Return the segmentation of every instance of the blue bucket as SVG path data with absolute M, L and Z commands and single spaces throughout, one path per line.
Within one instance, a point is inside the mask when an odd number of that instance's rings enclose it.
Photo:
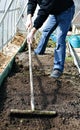
M 68 39 L 73 48 L 80 48 L 80 35 L 73 35 Z

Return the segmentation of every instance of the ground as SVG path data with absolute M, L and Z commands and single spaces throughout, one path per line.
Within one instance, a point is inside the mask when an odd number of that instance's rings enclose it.
M 12 108 L 21 109 L 31 110 L 30 101 L 30 85 L 29 72 L 28 59 L 28 55 L 26 52 L 22 52 L 22 53 L 17 55 L 15 59 L 15 62 L 11 71 L 7 78 L 5 80 L 1 87 L 0 92 L 0 130 L 80 130 L 80 79 L 78 71 L 74 64 L 73 60 L 68 58 L 66 58 L 65 67 L 63 74 L 59 79 L 55 79 L 50 77 L 50 73 L 53 65 L 53 53 L 46 53 L 45 55 L 39 56 L 35 56 L 32 52 L 32 59 L 33 79 L 34 92 L 35 100 L 35 109 L 42 110 L 56 111 L 58 113 L 55 115 L 50 117 L 50 116 L 45 117 L 47 116 L 41 117 L 43 116 L 33 117 L 35 116 L 29 117 L 30 116 L 22 117 L 23 118 L 10 115 L 10 111 Z

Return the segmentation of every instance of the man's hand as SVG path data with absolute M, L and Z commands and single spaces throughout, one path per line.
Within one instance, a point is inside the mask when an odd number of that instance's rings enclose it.
M 27 43 L 32 44 L 35 32 L 36 32 L 36 28 L 33 27 L 27 36 Z
M 34 36 L 32 32 L 30 32 L 27 37 L 27 43 L 32 44 L 33 38 Z

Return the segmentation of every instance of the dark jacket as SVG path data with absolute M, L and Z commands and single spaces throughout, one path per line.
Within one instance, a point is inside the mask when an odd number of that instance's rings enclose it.
M 47 18 L 49 14 L 58 15 L 64 11 L 65 11 L 69 8 L 74 4 L 73 0 L 29 0 L 28 3 L 28 9 L 27 13 L 29 14 L 30 13 L 33 15 L 37 5 L 38 3 L 40 6 L 40 8 L 38 12 L 38 15 L 35 21 L 34 22 L 34 26 L 36 29 L 40 28 Z
M 28 0 L 28 4 L 26 5 L 28 5 L 27 10 L 27 14 L 32 14 L 32 17 L 37 6 L 37 4 L 40 6 L 42 0 Z

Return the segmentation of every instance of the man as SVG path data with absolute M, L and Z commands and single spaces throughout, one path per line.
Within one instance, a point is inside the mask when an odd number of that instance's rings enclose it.
M 37 47 L 34 51 L 34 53 L 40 55 L 44 54 L 46 47 L 46 46 L 48 42 L 49 37 L 52 32 L 55 28 L 56 26 L 56 22 L 54 18 L 54 15 L 49 15 L 48 19 L 46 21 L 44 28 L 43 28 L 41 37 Z M 36 0 L 36 2 L 35 2 L 31 0 L 32 1 L 29 0 L 28 3 L 27 14 L 27 18 L 26 27 L 27 29 L 31 29 L 32 27 L 32 17 L 34 14 L 35 10 L 37 6 L 37 4 L 40 6 L 42 0 Z M 55 24 L 55 26 L 52 25 Z
M 48 41 L 49 37 L 52 31 L 53 32 L 57 27 L 56 42 L 57 40 L 56 45 L 56 47 L 54 53 L 54 64 L 53 69 L 51 75 L 51 77 L 57 78 L 60 77 L 64 69 L 65 56 L 66 50 L 66 46 L 65 39 L 68 31 L 70 27 L 71 23 L 74 13 L 74 11 L 75 9 L 73 0 L 42 0 L 40 4 L 40 10 L 38 12 L 37 18 L 35 19 L 34 24 L 30 32 L 27 37 L 27 41 L 30 45 L 31 44 L 35 33 L 43 24 L 49 15 L 49 14 L 53 15 L 53 16 L 52 20 L 50 20 L 51 25 L 51 29 L 50 27 L 49 29 L 46 40 L 47 41 Z M 35 0 L 29 0 L 29 3 L 37 3 L 37 1 Z M 47 28 L 50 24 L 48 22 L 47 24 Z M 36 52 L 36 48 L 35 50 L 35 54 L 37 54 Z M 44 53 L 44 49 L 42 52 Z M 39 48 L 38 46 L 37 49 Z M 48 42 L 46 42 L 44 42 L 46 43 Z M 28 5 L 29 7 L 29 4 Z

